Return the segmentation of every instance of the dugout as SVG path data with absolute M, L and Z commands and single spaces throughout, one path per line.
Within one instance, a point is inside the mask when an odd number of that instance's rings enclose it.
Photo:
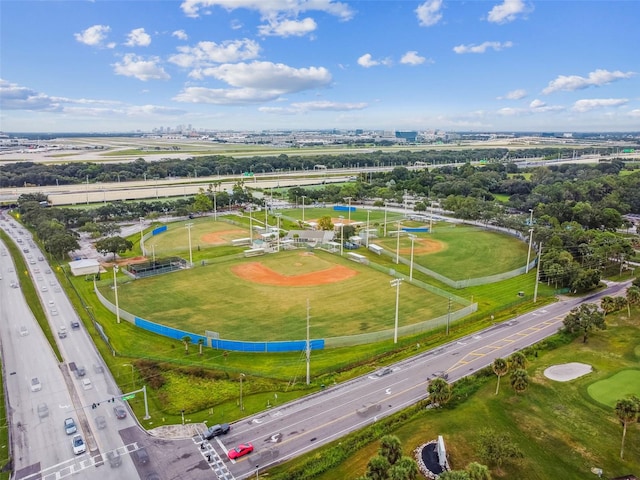
M 137 279 L 149 277 L 187 268 L 187 261 L 179 257 L 170 257 L 162 259 L 158 259 L 141 263 L 128 265 L 126 267 L 126 271 L 132 276 Z

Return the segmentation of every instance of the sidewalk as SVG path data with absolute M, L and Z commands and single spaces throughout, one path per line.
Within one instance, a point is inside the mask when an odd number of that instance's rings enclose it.
M 196 424 L 174 425 L 170 425 L 160 426 L 147 431 L 150 436 L 167 439 L 185 439 L 193 437 L 207 430 L 207 426 L 203 423 L 194 423 Z

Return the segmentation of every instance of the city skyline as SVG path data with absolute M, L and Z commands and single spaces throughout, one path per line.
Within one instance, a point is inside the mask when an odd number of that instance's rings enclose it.
M 384 130 L 517 131 L 636 131 L 640 129 L 640 69 L 636 47 L 640 42 L 640 31 L 634 24 L 640 16 L 640 3 L 629 1 L 543 1 L 503 0 L 470 2 L 441 0 L 340 2 L 329 0 L 209 0 L 108 2 L 104 1 L 4 1 L 0 2 L 0 132 L 99 132 L 149 131 L 161 125 L 190 124 L 201 130 L 355 129 Z

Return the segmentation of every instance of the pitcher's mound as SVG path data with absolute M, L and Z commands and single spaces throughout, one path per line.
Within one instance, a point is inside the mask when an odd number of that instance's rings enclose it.
M 575 362 L 568 363 L 559 365 L 555 365 L 545 369 L 544 374 L 549 379 L 563 382 L 572 380 L 578 378 L 591 372 L 593 368 L 589 365 Z

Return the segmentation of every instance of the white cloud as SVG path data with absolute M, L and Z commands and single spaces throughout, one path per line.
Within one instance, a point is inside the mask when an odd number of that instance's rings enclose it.
M 527 96 L 527 94 L 526 90 L 522 89 L 517 89 L 507 93 L 504 97 L 496 97 L 500 100 L 506 99 L 507 100 L 518 100 L 523 98 Z
M 368 103 L 346 103 L 326 101 L 315 101 L 311 102 L 305 102 L 293 103 L 288 107 L 260 107 L 258 110 L 264 113 L 286 115 L 303 114 L 312 111 L 346 111 L 361 110 L 368 107 Z
M 220 7 L 230 11 L 240 8 L 259 11 L 264 18 L 268 18 L 273 17 L 279 14 L 285 14 L 290 17 L 295 18 L 298 14 L 309 11 L 317 11 L 327 13 L 336 16 L 343 20 L 350 20 L 353 16 L 354 12 L 346 3 L 338 2 L 331 0 L 184 0 L 181 5 L 183 12 L 190 17 L 198 17 L 203 9 L 206 15 L 212 7 Z
M 391 66 L 391 60 L 389 59 L 374 60 L 371 54 L 367 53 L 358 58 L 357 63 L 364 68 L 368 68 L 376 66 L 382 65 Z
M 497 113 L 498 115 L 507 116 L 514 116 L 519 115 L 525 112 L 525 110 L 517 108 L 510 107 L 506 107 L 498 110 Z
M 635 117 L 639 117 L 640 119 L 640 109 L 634 109 L 629 112 L 629 116 Z
M 249 63 L 224 64 L 216 67 L 212 67 L 202 70 L 202 75 L 210 76 L 223 81 L 234 87 L 245 88 L 253 88 L 265 91 L 278 92 L 278 95 L 325 87 L 331 82 L 332 78 L 328 70 L 323 67 L 295 68 L 282 64 L 277 64 L 270 62 L 256 62 Z
M 419 55 L 418 55 L 417 51 L 407 51 L 401 58 L 400 63 L 410 65 L 418 65 L 424 63 L 427 59 Z
M 177 30 L 173 32 L 172 33 L 171 35 L 179 39 L 180 40 L 184 40 L 185 42 L 188 38 L 188 36 L 184 30 Z
M 93 25 L 79 33 L 75 33 L 74 36 L 77 41 L 86 45 L 93 46 L 112 48 L 116 45 L 114 43 L 104 44 L 108 34 L 111 30 L 109 26 L 101 25 Z
M 587 88 L 593 86 L 600 86 L 605 85 L 617 80 L 630 78 L 635 75 L 635 72 L 627 72 L 615 71 L 611 72 L 603 69 L 598 69 L 589 73 L 588 77 L 583 77 L 576 75 L 572 75 L 568 76 L 562 75 L 551 81 L 541 93 L 548 94 L 561 90 L 566 91 L 572 91 Z
M 133 30 L 129 33 L 127 37 L 128 39 L 125 45 L 130 46 L 147 46 L 151 44 L 151 37 L 146 33 L 144 28 L 138 28 Z
M 316 22 L 311 18 L 308 17 L 302 20 L 293 20 L 289 19 L 268 21 L 270 22 L 266 25 L 259 26 L 259 34 L 266 36 L 277 36 L 281 37 L 298 36 L 303 36 L 316 30 L 317 26 Z
M 160 79 L 165 80 L 170 78 L 169 76 L 159 64 L 160 59 L 156 57 L 150 57 L 146 60 L 134 54 L 128 54 L 123 57 L 123 61 L 113 65 L 115 74 L 126 76 L 133 77 L 143 81 Z
M 169 57 L 169 62 L 185 68 L 197 68 L 218 63 L 234 62 L 254 59 L 258 57 L 260 50 L 259 44 L 252 40 L 245 39 L 241 40 L 226 41 L 219 44 L 214 42 L 204 41 L 199 43 L 192 47 L 187 46 L 177 47 L 179 53 Z
M 268 102 L 277 99 L 282 92 L 276 91 L 260 90 L 252 88 L 224 89 L 212 89 L 201 87 L 188 87 L 172 99 L 179 102 L 194 103 L 202 103 L 224 105 L 243 105 Z
M 537 108 L 541 108 L 545 106 L 546 104 L 546 103 L 538 99 L 534 99 L 530 104 L 529 107 L 533 109 Z
M 499 51 L 503 49 L 512 47 L 513 45 L 512 41 L 502 42 L 490 41 L 486 41 L 479 45 L 472 44 L 466 45 L 460 45 L 453 48 L 453 51 L 458 54 L 475 53 L 485 53 L 488 49 L 492 49 L 496 51 Z
M 579 100 L 575 102 L 572 108 L 574 111 L 581 112 L 586 112 L 597 108 L 616 107 L 627 104 L 630 101 L 627 99 L 616 99 L 611 98 L 607 99 L 585 99 Z
M 552 112 L 557 111 L 565 110 L 565 107 L 561 106 L 552 106 L 545 104 L 547 103 L 538 99 L 534 99 L 529 105 L 531 112 L 536 113 Z
M 488 21 L 494 23 L 505 23 L 510 22 L 516 19 L 518 15 L 526 11 L 526 6 L 522 0 L 504 0 L 502 4 L 495 5 L 488 14 Z
M 308 90 L 325 87 L 331 82 L 332 78 L 328 70 L 322 67 L 313 67 L 297 69 L 283 64 L 276 64 L 269 62 L 254 62 L 250 63 L 223 64 L 219 66 L 202 69 L 199 74 L 204 77 L 209 76 L 225 82 L 233 88 L 212 89 L 201 87 L 188 87 L 175 97 L 175 101 L 194 103 L 206 103 L 224 105 L 242 105 L 268 102 L 279 99 L 283 95 Z
M 0 79 L 0 107 L 4 110 L 54 111 L 60 108 L 59 101 L 49 96 L 29 88 L 25 87 Z
M 419 21 L 419 25 L 428 27 L 436 24 L 440 21 L 442 17 L 442 13 L 440 11 L 442 7 L 442 0 L 426 0 L 423 4 L 419 5 L 415 11 L 417 15 Z

